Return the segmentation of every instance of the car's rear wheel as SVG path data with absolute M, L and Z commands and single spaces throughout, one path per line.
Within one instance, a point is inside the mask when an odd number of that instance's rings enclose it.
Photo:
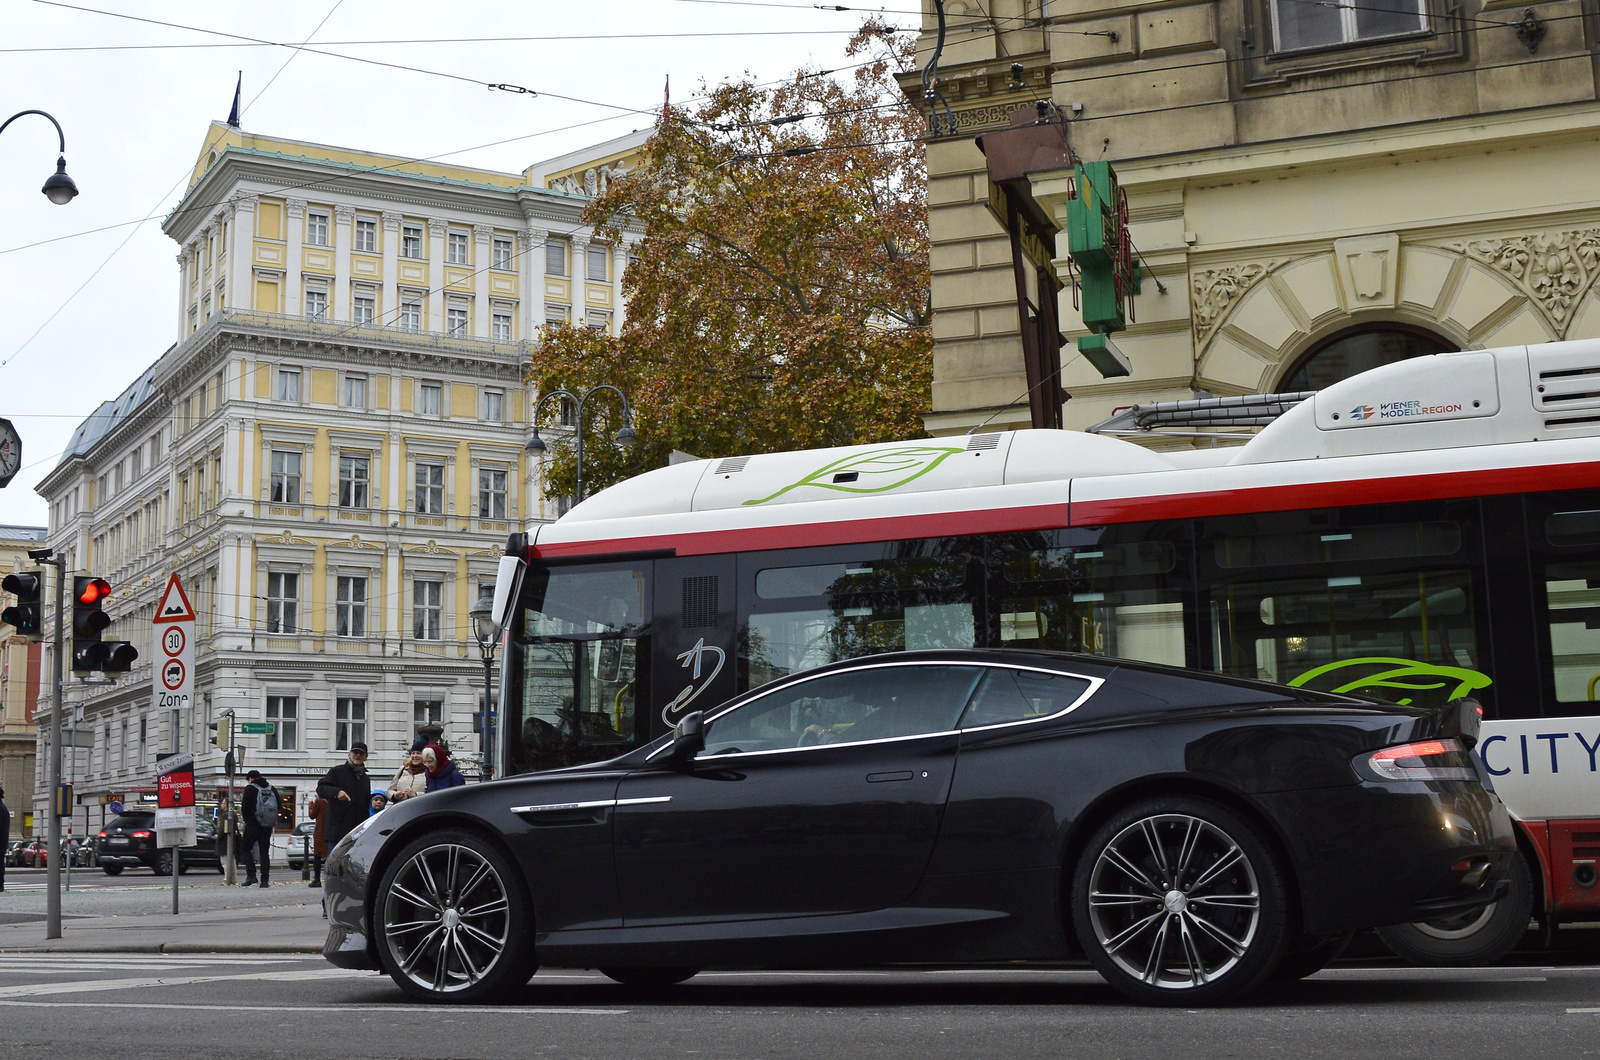
M 1498 960 L 1512 950 L 1526 933 L 1532 914 L 1532 880 L 1527 864 L 1520 853 L 1513 860 L 1508 879 L 1510 887 L 1505 897 L 1489 905 L 1460 914 L 1428 921 L 1378 928 L 1377 934 L 1397 955 L 1414 964 L 1426 966 L 1482 966 Z
M 153 868 L 155 875 L 166 876 L 172 874 L 173 863 L 171 850 L 160 850 L 157 855 Z
M 1286 945 L 1290 902 L 1284 870 L 1256 827 L 1232 810 L 1203 798 L 1173 797 L 1142 802 L 1116 814 L 1093 834 L 1076 866 L 1072 895 L 1074 926 L 1088 958 L 1113 987 L 1137 1002 L 1160 1005 L 1220 1004 L 1258 985 L 1278 964 Z
M 622 967 L 603 967 L 599 969 L 605 976 L 620 984 L 641 989 L 659 989 L 679 984 L 698 974 L 699 968 L 666 967 L 644 968 Z
M 124 866 L 111 864 L 102 865 L 103 872 L 109 876 L 116 876 L 121 874 Z
M 444 830 L 423 835 L 402 849 L 384 873 L 375 895 L 373 915 L 378 927 L 377 948 L 383 968 L 408 996 L 427 1001 L 472 1002 L 526 984 L 535 970 L 530 909 L 515 867 L 489 841 L 470 831 Z

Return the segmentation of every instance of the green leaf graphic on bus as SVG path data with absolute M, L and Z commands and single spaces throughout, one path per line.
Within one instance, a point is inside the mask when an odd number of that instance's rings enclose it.
M 809 486 L 846 493 L 862 494 L 881 493 L 904 485 L 928 473 L 949 457 L 964 451 L 960 448 L 925 446 L 905 446 L 850 456 L 831 463 L 763 498 L 744 501 L 744 505 L 760 505 L 798 488 Z
M 1394 657 L 1363 657 L 1339 661 L 1314 668 L 1287 682 L 1292 687 L 1309 687 L 1340 694 L 1363 693 L 1406 705 L 1411 704 L 1414 697 L 1410 695 L 1396 699 L 1390 690 L 1406 693 L 1443 693 L 1443 702 L 1466 696 L 1493 683 L 1487 675 L 1472 669 Z

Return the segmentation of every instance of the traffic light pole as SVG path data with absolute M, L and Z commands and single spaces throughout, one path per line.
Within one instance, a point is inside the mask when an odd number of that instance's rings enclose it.
M 47 835 L 49 849 L 47 871 L 47 939 L 59 939 L 62 935 L 61 920 L 61 824 L 57 804 L 61 779 L 61 756 L 64 662 L 63 630 L 65 619 L 64 605 L 65 599 L 64 587 L 66 562 L 64 558 L 45 558 L 40 562 L 56 568 L 55 589 L 55 613 L 53 641 L 52 706 L 50 724 L 50 756 L 48 766 L 49 793 Z

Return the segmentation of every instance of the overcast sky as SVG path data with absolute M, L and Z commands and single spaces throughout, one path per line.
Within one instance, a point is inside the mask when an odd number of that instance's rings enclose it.
M 0 411 L 23 438 L 23 470 L 0 494 L 0 523 L 45 525 L 48 511 L 33 486 L 56 465 L 72 431 L 100 402 L 114 397 L 177 338 L 177 246 L 160 231 L 160 218 L 179 200 L 210 121 L 226 119 L 237 73 L 242 69 L 245 131 L 508 171 L 652 124 L 668 75 L 678 102 L 708 83 L 749 72 L 766 81 L 805 65 L 838 67 L 849 35 L 876 3 L 849 12 L 821 11 L 803 0 L 612 0 L 606 3 L 505 0 L 318 0 L 159 2 L 0 0 L 1 119 L 23 109 L 53 113 L 66 131 L 68 170 L 82 193 L 68 206 L 54 206 L 38 191 L 57 158 L 56 132 L 43 117 L 22 117 L 0 136 Z M 105 11 L 277 42 L 302 43 L 352 56 L 568 96 L 588 103 L 494 91 L 461 80 L 273 46 L 242 46 L 226 37 L 115 17 Z M 916 25 L 915 0 L 888 0 L 885 6 L 899 25 Z M 358 44 L 341 42 L 481 38 L 545 38 L 464 43 Z M 551 40 L 562 35 L 693 34 L 679 37 Z

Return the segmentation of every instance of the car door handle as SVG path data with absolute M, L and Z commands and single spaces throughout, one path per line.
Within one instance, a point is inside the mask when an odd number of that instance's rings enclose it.
M 904 771 L 880 772 L 868 774 L 866 778 L 868 783 L 878 783 L 904 781 L 913 779 L 913 771 L 903 770 Z

